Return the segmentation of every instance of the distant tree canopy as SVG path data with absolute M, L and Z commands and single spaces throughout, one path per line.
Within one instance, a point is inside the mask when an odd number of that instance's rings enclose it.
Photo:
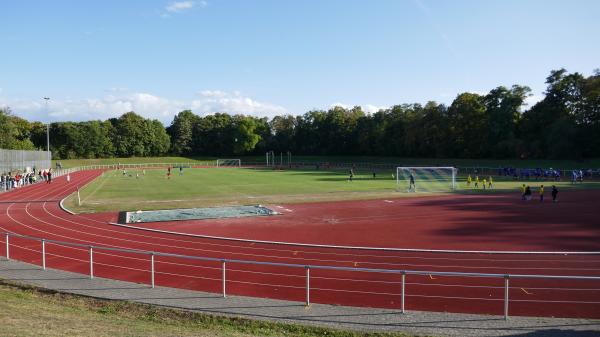
M 484 95 L 466 92 L 459 94 L 449 106 L 430 101 L 425 104 L 401 104 L 370 114 L 364 112 L 360 106 L 350 108 L 334 107 L 328 110 L 314 110 L 298 116 L 288 115 L 276 116 L 271 119 L 223 113 L 200 116 L 189 110 L 180 111 L 166 129 L 158 120 L 149 120 L 131 111 L 106 121 L 62 122 L 50 124 L 51 148 L 54 158 L 89 158 L 123 156 L 160 156 L 168 153 L 183 156 L 202 155 L 219 156 L 261 154 L 269 150 L 309 155 L 362 155 L 420 157 L 491 158 L 579 158 L 600 157 L 600 69 L 588 77 L 561 69 L 551 72 L 546 80 L 547 88 L 543 99 L 527 110 L 522 110 L 531 91 L 527 86 L 498 87 Z M 39 122 L 29 122 L 13 115 L 7 107 L 0 110 L 0 148 L 15 149 L 46 149 L 46 126 Z

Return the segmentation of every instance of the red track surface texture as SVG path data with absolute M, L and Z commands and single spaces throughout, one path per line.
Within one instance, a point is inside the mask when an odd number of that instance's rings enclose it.
M 334 245 L 409 248 L 474 250 L 568 251 L 600 251 L 599 191 L 561 192 L 560 203 L 522 202 L 513 195 L 432 197 L 290 205 L 271 205 L 283 215 L 270 217 L 167 223 L 143 224 L 147 230 L 114 226 L 116 214 L 71 215 L 61 210 L 57 201 L 97 176 L 101 171 L 82 171 L 72 175 L 70 185 L 63 176 L 50 184 L 39 184 L 0 195 L 0 231 L 75 243 L 206 257 L 296 264 L 385 269 L 519 274 L 600 276 L 600 255 L 570 255 L 407 252 L 298 246 L 223 240 L 160 232 L 155 230 L 259 240 Z M 489 278 L 407 275 L 406 280 L 406 309 L 497 314 L 503 314 L 504 279 Z M 600 318 L 600 281 L 575 280 L 510 279 L 510 315 Z M 346 305 L 400 308 L 401 274 L 311 269 L 311 302 Z M 277 298 L 298 301 L 305 301 L 305 269 L 299 268 L 228 263 L 227 268 L 227 292 L 231 294 Z M 173 257 L 155 256 L 156 285 L 218 292 L 222 290 L 220 262 L 201 261 Z M 94 273 L 98 276 L 143 283 L 150 283 L 150 255 L 99 250 L 94 251 Z M 89 257 L 87 249 L 46 243 L 47 266 L 85 274 L 89 272 Z M 10 243 L 11 258 L 41 264 L 41 242 L 12 237 Z

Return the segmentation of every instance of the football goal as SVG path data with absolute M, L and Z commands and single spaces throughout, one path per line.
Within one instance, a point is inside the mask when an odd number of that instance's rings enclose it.
M 217 159 L 217 167 L 241 167 L 241 160 L 239 159 Z
M 397 191 L 406 192 L 447 192 L 455 190 L 457 187 L 456 179 L 457 169 L 453 167 L 396 167 L 396 185 Z

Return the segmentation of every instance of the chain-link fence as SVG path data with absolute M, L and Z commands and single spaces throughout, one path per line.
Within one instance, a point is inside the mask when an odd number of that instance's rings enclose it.
M 43 170 L 51 168 L 50 152 L 44 151 L 9 150 L 0 149 L 0 174 L 17 171 L 24 172 L 29 169 L 29 171 L 38 170 Z

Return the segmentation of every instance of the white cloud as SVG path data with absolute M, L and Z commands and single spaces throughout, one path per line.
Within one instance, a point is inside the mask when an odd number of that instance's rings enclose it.
M 166 11 L 170 13 L 178 13 L 191 9 L 197 5 L 200 7 L 205 7 L 208 3 L 205 1 L 175 1 L 177 2 L 172 2 L 168 4 L 165 8 Z
M 199 98 L 189 101 L 184 101 L 157 96 L 149 93 L 125 93 L 117 91 L 100 98 L 73 99 L 69 98 L 57 99 L 50 99 L 47 112 L 44 100 L 0 97 L 0 107 L 8 106 L 17 115 L 29 120 L 48 121 L 79 121 L 97 119 L 106 119 L 119 116 L 126 112 L 133 111 L 147 118 L 158 119 L 166 125 L 170 124 L 174 116 L 182 110 L 190 109 L 199 115 L 212 114 L 218 112 L 226 112 L 232 114 L 243 114 L 261 117 L 265 116 L 270 117 L 288 112 L 285 108 L 271 103 L 261 102 L 236 92 L 227 92 L 216 90 L 210 90 L 200 91 Z
M 243 114 L 263 117 L 264 116 L 270 117 L 287 113 L 287 110 L 281 106 L 269 103 L 257 101 L 249 97 L 242 95 L 239 91 L 230 92 L 232 93 L 216 90 L 206 90 L 199 92 L 200 98 L 192 101 L 191 108 L 194 111 L 201 111 L 207 114 L 219 112 L 227 112 L 233 114 Z
M 384 106 L 380 106 L 369 104 L 362 104 L 364 105 L 360 105 L 363 111 L 370 114 L 373 113 L 380 111 L 378 110 L 383 110 L 388 108 L 390 107 Z M 330 108 L 336 107 L 341 107 L 345 109 L 352 109 L 355 105 L 346 104 L 338 102 L 337 102 L 330 105 Z
M 227 96 L 227 93 L 219 90 L 204 90 L 199 92 L 199 95 L 203 97 L 212 98 L 221 98 Z
M 129 91 L 129 89 L 125 87 L 114 87 L 104 90 L 107 92 L 120 93 Z

